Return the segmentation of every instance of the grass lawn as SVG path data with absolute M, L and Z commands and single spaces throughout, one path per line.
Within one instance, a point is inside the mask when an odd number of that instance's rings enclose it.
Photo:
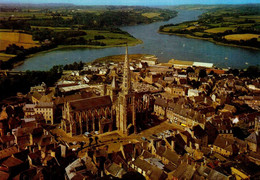
M 92 41 L 95 37 L 96 36 L 101 36 L 101 35 L 105 37 L 105 39 L 97 40 L 98 42 L 102 42 L 106 44 L 107 46 L 111 46 L 123 44 L 128 43 L 128 45 L 133 45 L 137 44 L 142 43 L 142 41 L 137 39 L 133 37 L 128 35 L 129 34 L 114 33 L 109 31 L 97 30 L 86 30 L 84 31 L 88 34 L 84 36 L 83 37 L 87 40 L 92 39 Z
M 150 12 L 152 13 L 144 13 L 141 15 L 149 18 L 159 17 L 161 13 L 156 13 Z
M 222 33 L 228 30 L 232 30 L 232 31 L 236 29 L 237 28 L 231 27 L 221 27 L 217 28 L 214 28 L 205 30 L 205 32 L 210 33 Z
M 67 30 L 71 30 L 71 28 L 69 27 L 55 27 L 41 26 L 31 26 L 31 28 L 45 29 L 55 30 L 60 31 L 62 31 L 65 30 L 63 31 Z
M 35 16 L 35 18 L 43 19 L 44 17 L 44 19 L 48 18 L 52 18 L 53 17 L 49 14 L 46 14 L 42 12 L 36 11 L 31 11 L 29 12 L 0 12 L 0 18 L 7 18 L 11 17 L 11 19 L 18 19 L 33 18 L 31 17 Z
M 11 54 L 0 53 L 0 60 L 5 61 L 7 61 L 11 58 L 16 56 Z
M 234 34 L 230 35 L 226 35 L 225 38 L 225 39 L 230 40 L 240 41 L 241 40 L 249 40 L 253 38 L 259 38 L 260 36 L 259 34 Z

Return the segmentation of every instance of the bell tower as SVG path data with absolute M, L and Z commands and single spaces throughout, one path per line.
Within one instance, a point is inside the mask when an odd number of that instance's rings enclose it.
M 128 53 L 128 48 L 126 45 L 126 52 L 125 57 L 123 71 L 124 69 L 123 76 L 123 81 L 121 87 L 121 91 L 119 95 L 117 110 L 117 129 L 123 134 L 127 135 L 132 131 L 136 132 L 136 128 L 135 119 L 136 118 L 135 113 L 135 108 L 134 103 L 135 105 L 134 98 L 134 94 L 132 91 L 131 80 L 130 67 Z
M 123 71 L 124 69 L 123 76 L 122 92 L 124 95 L 128 95 L 131 91 L 131 79 L 130 68 L 129 61 L 128 52 L 128 48 L 126 45 L 126 51 L 124 63 L 124 66 Z

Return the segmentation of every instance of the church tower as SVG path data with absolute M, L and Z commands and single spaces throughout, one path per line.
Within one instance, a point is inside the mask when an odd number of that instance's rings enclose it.
M 135 119 L 136 118 L 134 101 L 135 99 L 134 94 L 132 91 L 131 80 L 130 67 L 128 53 L 128 47 L 126 47 L 126 52 L 125 57 L 123 71 L 124 69 L 123 76 L 123 80 L 121 88 L 121 91 L 119 95 L 117 110 L 117 129 L 123 134 L 127 135 L 133 132 L 136 132 L 136 128 Z
M 128 53 L 128 48 L 126 45 L 126 51 L 124 63 L 124 66 L 123 71 L 124 69 L 123 76 L 122 92 L 125 95 L 129 95 L 127 94 L 131 93 L 131 80 L 130 67 Z

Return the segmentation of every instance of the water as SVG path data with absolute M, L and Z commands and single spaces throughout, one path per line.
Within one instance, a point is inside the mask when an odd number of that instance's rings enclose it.
M 179 11 L 178 16 L 166 22 L 158 22 L 150 24 L 133 26 L 122 27 L 121 29 L 127 31 L 135 37 L 142 40 L 144 43 L 133 47 L 129 47 L 129 54 L 153 54 L 157 56 L 160 62 L 167 62 L 172 58 L 181 60 L 185 60 L 205 62 L 210 62 L 215 64 L 216 66 L 225 68 L 229 67 L 234 68 L 244 68 L 250 65 L 255 65 L 260 64 L 260 51 L 226 46 L 217 45 L 207 41 L 182 37 L 178 36 L 161 34 L 157 33 L 159 26 L 171 23 L 180 23 L 186 21 L 196 20 L 199 15 L 203 13 L 203 11 L 194 10 L 192 11 Z M 15 70 L 49 70 L 52 66 L 61 64 L 64 65 L 78 61 L 89 62 L 101 57 L 112 55 L 122 54 L 126 51 L 124 47 L 115 47 L 113 48 L 98 49 L 82 48 L 69 48 L 51 51 L 50 52 L 40 53 L 33 57 L 26 60 L 22 65 L 15 68 Z

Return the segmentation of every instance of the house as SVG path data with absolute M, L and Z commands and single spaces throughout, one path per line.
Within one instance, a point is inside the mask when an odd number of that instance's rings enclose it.
M 9 158 L 2 162 L 1 166 L 7 168 L 8 172 L 10 176 L 10 177 L 14 177 L 15 176 L 21 172 L 28 168 L 23 161 L 14 157 L 9 157 Z
M 65 179 L 71 180 L 78 179 L 82 179 L 82 180 L 86 178 L 87 179 L 94 179 L 96 174 L 97 174 L 98 169 L 97 168 L 93 163 L 92 161 L 91 163 L 91 158 L 89 157 L 82 157 L 84 158 L 79 158 L 74 161 L 65 168 Z
M 200 144 L 199 142 L 200 147 L 202 146 L 207 147 L 208 145 L 208 135 L 204 129 L 202 129 L 200 125 L 197 125 L 193 127 L 192 133 L 193 137 L 200 140 Z
M 161 98 L 156 98 L 154 105 L 154 111 L 158 117 L 159 116 L 160 116 L 164 118 L 166 115 L 166 113 L 167 101 Z
M 213 144 L 213 151 L 216 152 L 225 156 L 230 156 L 238 153 L 238 149 L 239 150 L 236 145 L 233 139 L 231 139 L 225 138 L 219 135 L 218 135 L 214 143 Z
M 180 164 L 177 169 L 173 172 L 172 177 L 173 175 L 173 179 L 192 179 L 193 176 L 196 170 L 195 165 L 191 165 L 184 162 Z
M 195 176 L 194 174 L 194 179 L 197 180 L 203 179 L 214 180 L 229 180 L 230 178 L 230 176 L 228 176 L 220 172 L 206 166 L 199 166 L 197 169 Z
M 236 109 L 233 105 L 225 104 L 224 108 L 221 110 L 219 111 L 224 112 L 229 112 L 233 114 L 234 113 L 237 111 Z
M 54 104 L 51 102 L 40 102 L 35 106 L 34 111 L 35 109 L 35 114 L 38 115 L 42 115 L 46 123 L 53 124 L 54 124 Z
M 161 77 L 162 79 L 162 75 L 161 74 L 153 73 L 149 73 L 143 80 L 143 81 L 148 83 L 151 84 L 156 83 Z
M 30 92 L 38 92 L 42 94 L 44 94 L 46 92 L 47 88 L 46 84 L 43 82 L 41 83 L 43 84 L 36 86 L 30 88 Z
M 249 175 L 242 171 L 237 168 L 233 167 L 229 168 L 231 169 L 232 176 L 233 174 L 237 180 L 238 179 L 249 180 L 250 179 L 250 175 Z
M 30 166 L 41 166 L 42 165 L 41 158 L 41 151 L 37 150 L 39 151 L 33 152 L 28 154 L 28 158 Z
M 188 89 L 187 95 L 188 97 L 199 96 L 199 92 L 200 93 L 202 92 L 196 89 Z
M 111 163 L 105 166 L 105 173 L 108 175 L 112 175 L 113 177 L 122 178 L 123 175 L 127 173 L 124 169 L 115 163 Z
M 0 161 L 1 161 L 9 157 L 15 153 L 19 152 L 17 147 L 16 146 L 12 146 L 12 147 L 4 149 L 0 151 Z
M 171 163 L 176 169 L 179 163 L 179 160 L 180 156 L 173 150 L 171 150 L 167 148 L 164 146 L 160 146 L 157 148 L 156 155 L 160 160 L 161 160 L 163 164 L 167 164 Z
M 33 92 L 29 94 L 31 98 L 31 100 L 33 104 L 37 104 L 40 100 L 42 98 L 42 94 L 40 94 L 40 93 L 36 91 L 37 92 Z
M 167 178 L 167 176 L 162 169 L 159 169 L 159 168 L 152 165 L 148 162 L 139 158 L 137 158 L 137 159 L 130 163 L 130 167 L 132 168 L 141 174 L 147 179 L 152 180 L 163 180 Z
M 36 104 L 25 104 L 24 108 L 23 106 L 24 118 L 30 118 L 35 116 L 35 112 L 34 107 L 35 109 Z
M 185 96 L 187 92 L 187 88 L 185 87 L 184 86 L 171 84 L 172 85 L 170 85 L 165 88 L 165 91 L 173 95 L 178 96 Z
M 252 162 L 260 166 L 260 154 L 255 152 L 251 152 L 253 151 L 249 152 L 249 154 L 247 156 L 248 159 Z
M 249 150 L 256 152 L 258 152 L 259 151 L 260 139 L 259 131 L 254 131 L 256 132 L 252 132 L 245 140 L 248 146 Z
M 15 139 L 14 135 L 10 135 L 10 133 L 7 133 L 9 134 L 0 137 L 0 145 L 1 149 L 3 149 L 11 147 L 15 144 Z

